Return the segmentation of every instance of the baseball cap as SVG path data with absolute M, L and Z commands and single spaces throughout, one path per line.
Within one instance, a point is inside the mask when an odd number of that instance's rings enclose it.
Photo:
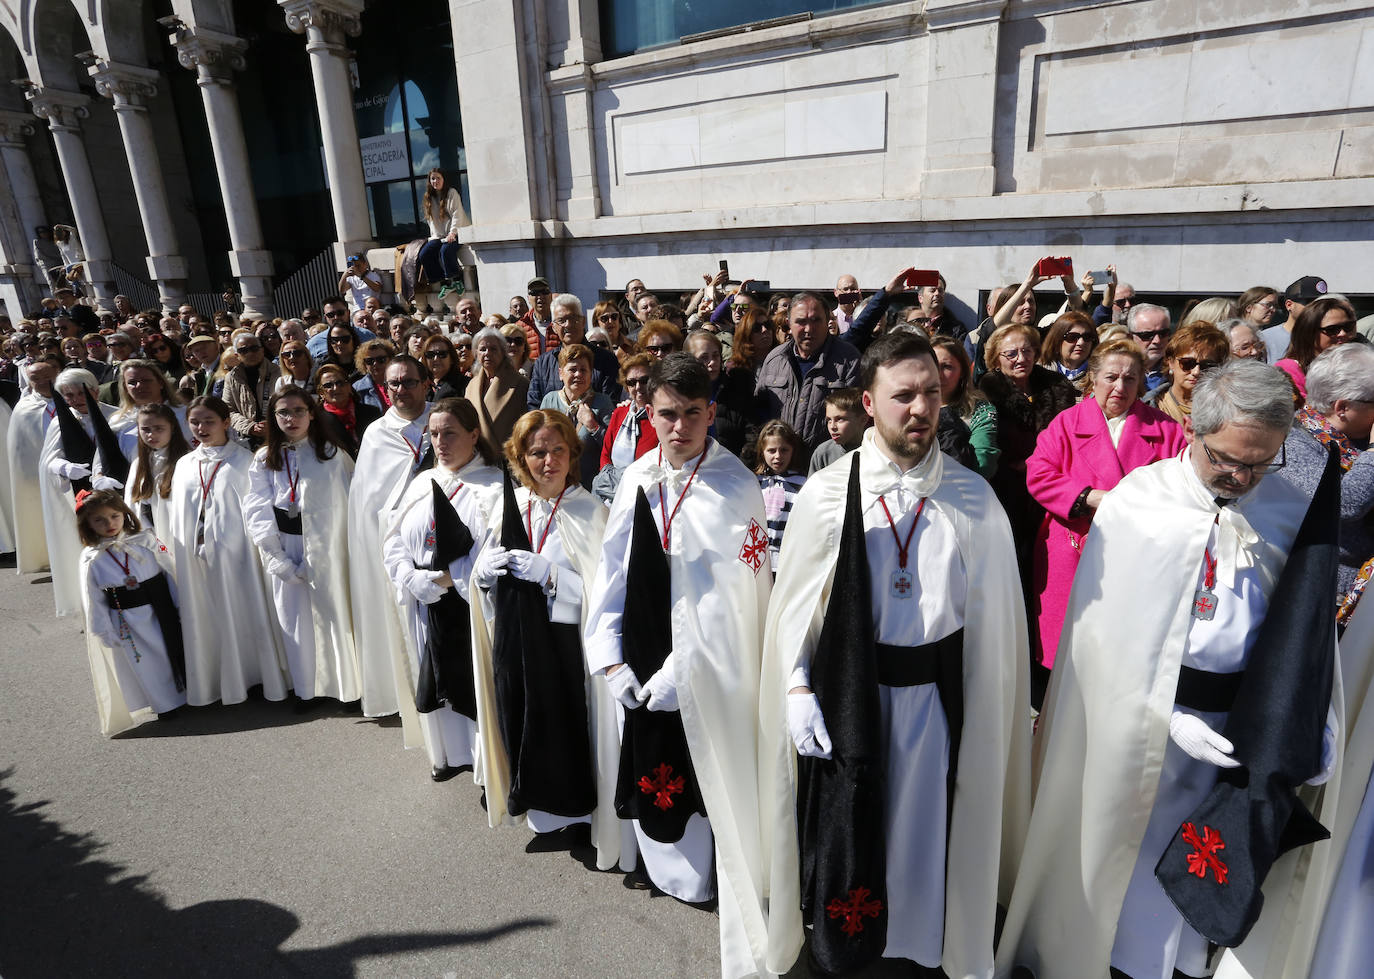
M 1303 276 L 1288 286 L 1284 293 L 1284 299 L 1306 303 L 1314 301 L 1328 293 L 1328 285 L 1323 278 L 1316 276 Z
M 551 291 L 550 285 L 546 279 L 542 277 L 534 277 L 527 284 L 527 293 L 547 292 Z

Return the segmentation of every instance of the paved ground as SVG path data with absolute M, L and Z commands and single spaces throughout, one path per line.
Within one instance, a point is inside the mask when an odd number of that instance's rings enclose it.
M 256 700 L 236 707 L 203 709 L 108 740 L 101 737 L 78 623 L 55 619 L 47 577 L 17 576 L 11 565 L 0 569 L 0 970 L 5 979 L 39 976 L 406 976 L 718 976 L 717 921 L 714 914 L 624 888 L 622 875 L 588 870 L 585 851 L 528 853 L 526 830 L 489 830 L 469 776 L 433 785 L 422 751 L 403 751 L 399 728 L 331 712 L 299 718 L 286 706 Z

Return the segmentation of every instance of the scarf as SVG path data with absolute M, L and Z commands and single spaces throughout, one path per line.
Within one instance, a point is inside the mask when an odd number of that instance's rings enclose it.
M 1360 451 L 1344 433 L 1334 430 L 1326 417 L 1317 412 L 1312 406 L 1306 405 L 1297 413 L 1296 421 L 1320 443 L 1325 447 L 1336 445 L 1340 455 L 1340 464 L 1343 472 L 1348 472 L 1360 455 Z
M 356 439 L 356 416 L 355 405 L 351 397 L 346 408 L 340 408 L 327 401 L 323 403 L 324 409 L 338 419 L 350 436 Z

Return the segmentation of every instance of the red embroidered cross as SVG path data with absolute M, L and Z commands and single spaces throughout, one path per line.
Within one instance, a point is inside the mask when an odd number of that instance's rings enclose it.
M 653 805 L 665 811 L 674 806 L 672 796 L 683 792 L 685 787 L 685 776 L 671 778 L 672 766 L 662 763 L 654 769 L 653 778 L 642 776 L 637 783 L 642 793 L 655 795 Z
M 1218 850 L 1226 849 L 1220 833 L 1205 825 L 1201 838 L 1197 834 L 1195 825 L 1191 822 L 1185 822 L 1182 827 L 1182 840 L 1194 848 L 1194 852 L 1187 854 L 1187 860 L 1189 872 L 1205 880 L 1209 868 L 1213 871 L 1218 884 L 1226 884 L 1228 875 L 1228 867 L 1215 855 Z
M 862 919 L 868 917 L 876 918 L 883 908 L 882 901 L 868 899 L 872 891 L 865 887 L 859 887 L 850 891 L 846 899 L 834 898 L 825 907 L 831 920 L 843 917 L 842 932 L 851 937 L 863 931 L 864 927 Z
M 756 575 L 764 563 L 768 543 L 766 533 L 756 520 L 751 519 L 744 542 L 739 555 L 739 559 L 751 568 Z

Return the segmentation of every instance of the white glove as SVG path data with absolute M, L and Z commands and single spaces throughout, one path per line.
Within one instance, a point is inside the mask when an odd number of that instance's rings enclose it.
M 787 721 L 790 734 L 799 755 L 827 759 L 831 758 L 832 743 L 815 693 L 803 693 L 789 694 L 787 698 Z
M 1321 762 L 1321 769 L 1318 774 L 1307 780 L 1305 784 L 1309 786 L 1320 786 L 1330 779 L 1335 771 L 1337 760 L 1337 723 L 1333 709 L 1329 708 L 1327 720 L 1323 735 Z
M 622 665 L 619 669 L 606 675 L 606 682 L 613 697 L 627 709 L 635 709 L 642 706 L 642 689 L 639 681 L 632 668 L 627 665 Z
M 491 548 L 482 550 L 474 563 L 474 577 L 480 588 L 489 589 L 493 586 L 499 576 L 505 575 L 510 556 L 510 552 L 502 546 L 498 545 Z
M 673 662 L 671 652 L 663 665 L 644 685 L 643 692 L 644 701 L 649 710 L 667 712 L 679 710 L 678 692 L 673 676 Z
M 1198 716 L 1176 710 L 1172 715 L 1169 726 L 1170 738 L 1192 758 L 1223 768 L 1239 768 L 1242 763 L 1233 757 L 1234 747 L 1230 741 L 1214 730 Z
M 303 560 L 302 562 L 293 565 L 295 580 L 304 583 L 308 582 L 308 572 L 306 564 Z
M 298 579 L 297 566 L 283 555 L 279 554 L 265 554 L 264 559 L 264 566 L 269 574 L 285 582 L 290 582 Z
M 112 490 L 123 489 L 124 485 L 122 482 L 104 474 L 92 475 L 92 485 L 95 490 Z
M 538 584 L 543 589 L 548 590 L 553 564 L 543 555 L 523 550 L 508 551 L 508 570 L 517 578 Z
M 48 467 L 51 474 L 72 481 L 86 478 L 91 475 L 91 468 L 87 465 L 70 462 L 59 457 L 51 460 Z

